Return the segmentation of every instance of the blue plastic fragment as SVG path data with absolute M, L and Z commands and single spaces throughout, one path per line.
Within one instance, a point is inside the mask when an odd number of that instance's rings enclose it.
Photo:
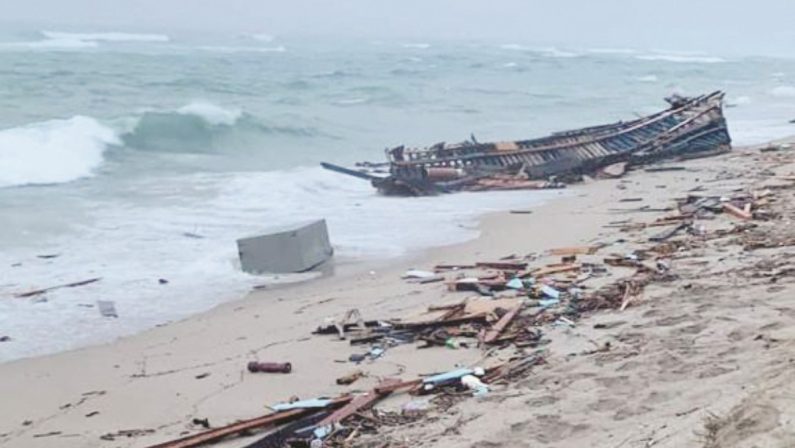
M 506 287 L 508 288 L 515 289 L 523 289 L 524 285 L 521 279 L 517 278 L 512 279 L 506 283 Z
M 432 376 L 424 379 L 422 383 L 429 384 L 438 384 L 443 383 L 447 381 L 457 379 L 467 375 L 473 374 L 474 370 L 466 368 L 455 370 L 441 374 Z
M 553 299 L 559 299 L 560 295 L 560 293 L 558 290 L 547 285 L 542 285 L 540 289 L 542 293 L 549 297 Z
M 549 307 L 560 303 L 560 299 L 542 299 L 540 300 L 539 301 L 539 305 L 542 307 Z

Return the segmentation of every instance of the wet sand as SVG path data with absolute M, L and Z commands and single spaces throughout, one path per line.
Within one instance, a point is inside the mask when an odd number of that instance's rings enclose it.
M 653 208 L 669 207 L 696 186 L 721 195 L 775 179 L 763 170 L 782 176 L 795 174 L 795 157 L 772 159 L 786 153 L 760 153 L 758 148 L 744 148 L 720 157 L 675 163 L 687 170 L 650 173 L 637 170 L 620 179 L 592 181 L 569 187 L 566 195 L 527 214 L 497 213 L 482 218 L 480 238 L 466 243 L 432 250 L 414 258 L 337 275 L 293 287 L 253 292 L 247 299 L 223 305 L 209 312 L 106 345 L 0 365 L 0 447 L 143 447 L 201 430 L 190 421 L 206 417 L 213 427 L 268 413 L 266 406 L 296 396 L 308 398 L 370 388 L 382 377 L 411 378 L 481 361 L 480 349 L 418 349 L 411 344 L 390 348 L 382 358 L 358 366 L 370 376 L 349 386 L 337 386 L 334 379 L 356 369 L 347 358 L 364 350 L 327 336 L 312 336 L 313 328 L 356 307 L 366 319 L 408 318 L 421 315 L 428 305 L 458 302 L 469 295 L 448 291 L 443 284 L 415 285 L 399 278 L 409 268 L 428 269 L 439 263 L 470 263 L 513 255 L 541 254 L 549 248 L 604 243 L 611 244 L 610 253 L 630 249 L 654 231 L 628 232 L 603 226 L 620 220 L 649 221 L 665 213 L 613 211 L 647 205 Z M 668 446 L 672 447 L 793 446 L 792 364 L 795 354 L 795 308 L 790 304 L 795 288 L 792 276 L 780 275 L 775 283 L 749 275 L 765 260 L 776 260 L 776 269 L 784 268 L 792 248 L 745 251 L 732 244 L 699 247 L 672 266 L 680 279 L 651 287 L 625 311 L 603 311 L 582 318 L 573 329 L 548 328 L 547 362 L 522 381 L 497 388 L 483 398 L 468 400 L 407 427 L 385 428 L 377 437 L 395 446 L 484 447 L 510 446 L 599 447 Z M 292 362 L 291 375 L 249 374 L 245 365 L 252 360 Z M 792 189 L 776 190 L 783 218 L 767 224 L 782 232 L 793 217 Z M 723 215 L 705 224 L 709 229 L 729 226 L 733 218 Z M 243 447 L 250 439 L 233 439 L 217 446 Z M 611 351 L 586 354 L 609 340 Z M 398 396 L 382 405 L 396 408 L 404 399 Z M 118 431 L 133 431 L 132 436 L 105 437 Z M 640 196 L 642 202 L 619 202 Z M 608 329 L 594 329 L 596 323 L 607 324 Z

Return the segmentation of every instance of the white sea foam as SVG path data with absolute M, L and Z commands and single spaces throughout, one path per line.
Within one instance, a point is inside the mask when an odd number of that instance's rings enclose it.
M 431 45 L 427 43 L 404 43 L 406 44 L 402 44 L 403 48 L 422 49 L 427 49 L 431 47 Z
M 67 120 L 54 120 L 0 131 L 0 187 L 37 184 L 63 183 L 92 175 L 93 171 L 103 162 L 103 153 L 109 145 L 119 144 L 119 138 L 115 132 L 92 118 L 83 116 L 76 116 Z
M 506 44 L 500 45 L 500 49 L 519 51 L 528 51 L 532 50 L 528 47 L 518 44 L 512 43 L 510 44 Z
M 256 34 L 251 34 L 247 37 L 249 37 L 254 40 L 267 43 L 273 42 L 275 39 L 275 37 L 269 34 L 263 33 L 258 33 Z
M 510 44 L 499 45 L 501 49 L 514 51 L 519 51 L 535 53 L 545 56 L 560 58 L 571 58 L 578 57 L 581 55 L 574 52 L 562 50 L 555 47 L 532 47 L 514 43 Z
M 196 49 L 209 52 L 226 53 L 283 53 L 287 51 L 286 47 L 281 45 L 273 47 L 255 46 L 198 46 Z
M 638 51 L 633 49 L 617 48 L 593 48 L 591 49 L 587 49 L 586 51 L 593 54 L 601 54 L 620 55 L 636 54 Z
M 562 50 L 558 49 L 554 47 L 547 47 L 545 48 L 541 48 L 537 50 L 539 52 L 545 55 L 558 58 L 573 58 L 578 57 L 581 55 L 574 52 Z
M 93 48 L 98 46 L 97 42 L 92 42 L 68 39 L 46 39 L 48 40 L 13 42 L 6 42 L 0 43 L 0 49 L 9 50 L 71 50 Z
M 177 109 L 177 113 L 184 115 L 192 115 L 200 118 L 212 125 L 225 125 L 229 126 L 233 125 L 242 117 L 243 113 L 241 109 L 226 109 L 207 101 L 201 100 L 197 100 Z
M 170 40 L 169 36 L 160 34 L 143 34 L 112 32 L 108 33 L 73 33 L 53 31 L 41 31 L 41 34 L 44 39 L 34 41 L 12 42 L 8 42 L 0 43 L 0 49 L 11 50 L 76 50 L 94 48 L 98 47 L 102 43 L 122 43 L 127 42 L 148 43 L 167 42 Z
M 356 98 L 351 98 L 338 100 L 334 102 L 335 104 L 345 106 L 355 105 L 367 103 L 369 100 L 368 98 L 360 97 Z
M 48 39 L 58 41 L 72 41 L 95 42 L 166 42 L 170 41 L 170 37 L 162 34 L 151 34 L 129 33 L 116 32 L 100 33 L 75 33 L 52 31 L 42 31 L 41 34 Z
M 243 274 L 236 265 L 235 239 L 279 225 L 319 217 L 326 218 L 335 248 L 335 259 L 393 257 L 422 248 L 463 241 L 477 235 L 476 215 L 505 208 L 531 206 L 560 196 L 564 191 L 470 193 L 405 200 L 377 195 L 366 182 L 341 182 L 338 175 L 317 167 L 266 172 L 197 174 L 137 180 L 129 188 L 164 198 L 176 191 L 211 193 L 198 196 L 182 195 L 178 204 L 167 202 L 158 204 L 117 201 L 103 202 L 92 210 L 91 224 L 81 228 L 79 235 L 66 235 L 47 245 L 47 252 L 63 254 L 54 260 L 40 260 L 33 253 L 0 251 L 0 265 L 6 266 L 21 260 L 8 287 L 0 288 L 0 295 L 93 277 L 102 277 L 101 281 L 84 287 L 51 291 L 43 304 L 24 300 L 0 300 L 0 328 L 15 339 L 0 352 L 0 361 L 94 344 L 206 310 L 223 301 L 233 299 L 269 279 Z M 97 299 L 114 301 L 120 318 L 108 320 L 91 307 Z M 186 237 L 185 232 L 196 234 L 202 238 Z M 168 284 L 159 284 L 160 277 L 168 280 Z
M 648 54 L 635 56 L 637 59 L 647 61 L 656 61 L 678 63 L 695 63 L 708 64 L 723 63 L 727 61 L 722 58 L 713 56 L 689 54 L 680 54 Z
M 653 75 L 647 75 L 636 78 L 639 82 L 650 83 L 654 83 L 658 81 L 659 80 L 657 76 L 652 74 Z
M 769 91 L 772 96 L 784 98 L 791 98 L 795 97 L 795 86 L 785 85 L 787 86 L 778 86 Z

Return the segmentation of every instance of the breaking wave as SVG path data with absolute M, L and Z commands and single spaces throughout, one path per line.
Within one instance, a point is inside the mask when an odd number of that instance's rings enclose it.
M 648 75 L 637 77 L 636 80 L 640 82 L 647 83 L 653 83 L 658 82 L 659 79 L 657 75 L 651 74 L 652 75 Z
M 204 101 L 194 101 L 178 109 L 177 112 L 184 115 L 194 115 L 204 120 L 211 125 L 224 125 L 231 126 L 241 118 L 243 114 L 242 110 L 238 109 L 225 109 L 212 103 Z
M 202 153 L 263 148 L 269 137 L 303 138 L 323 135 L 314 128 L 265 124 L 256 117 L 237 109 L 224 108 L 206 101 L 195 101 L 178 108 L 169 110 L 152 110 L 103 122 L 91 117 L 83 116 L 47 121 L 8 129 L 0 130 L 0 188 L 14 186 L 64 183 L 92 176 L 103 163 L 109 149 L 120 150 L 126 147 L 135 150 L 172 153 Z
M 90 117 L 76 116 L 65 120 L 53 120 L 0 131 L 0 187 L 5 187 L 25 185 L 63 183 L 90 176 L 102 164 L 104 153 L 109 146 L 119 144 L 120 141 L 115 131 Z
M 633 54 L 637 53 L 637 50 L 626 48 L 591 48 L 586 50 L 589 53 L 595 54 L 614 55 L 626 55 Z
M 10 50 L 74 50 L 96 48 L 102 43 L 149 43 L 166 42 L 170 41 L 169 36 L 160 34 L 140 34 L 115 32 L 105 33 L 74 33 L 51 31 L 40 31 L 42 39 L 33 41 L 9 42 L 0 43 L 0 48 Z
M 199 50 L 208 52 L 227 53 L 283 53 L 287 51 L 286 47 L 282 45 L 270 47 L 258 46 L 199 46 L 194 48 Z
M 681 54 L 648 54 L 635 56 L 637 60 L 651 61 L 656 61 L 678 63 L 695 63 L 708 64 L 723 63 L 727 61 L 719 57 L 699 55 Z
M 206 101 L 195 101 L 173 110 L 148 110 L 128 122 L 127 129 L 121 137 L 125 145 L 140 150 L 170 152 L 207 152 L 233 149 L 243 146 L 260 146 L 262 135 L 277 135 L 295 137 L 311 137 L 319 134 L 312 128 L 307 128 L 264 124 L 255 117 L 239 109 L 228 109 Z
M 513 43 L 511 44 L 506 44 L 500 45 L 500 48 L 504 50 L 519 51 L 533 53 L 543 56 L 558 58 L 574 58 L 582 56 L 578 53 L 563 50 L 553 47 L 532 47 Z

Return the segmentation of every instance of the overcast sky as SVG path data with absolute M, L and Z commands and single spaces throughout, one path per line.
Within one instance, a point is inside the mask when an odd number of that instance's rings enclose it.
M 155 31 L 205 30 L 220 32 L 258 32 L 279 35 L 313 35 L 376 38 L 392 37 L 419 40 L 446 38 L 467 38 L 591 47 L 602 46 L 704 51 L 726 53 L 795 54 L 795 0 L 520 0 L 131 0 L 0 0 L 0 20 L 11 25 L 36 25 L 57 26 L 80 30 Z

